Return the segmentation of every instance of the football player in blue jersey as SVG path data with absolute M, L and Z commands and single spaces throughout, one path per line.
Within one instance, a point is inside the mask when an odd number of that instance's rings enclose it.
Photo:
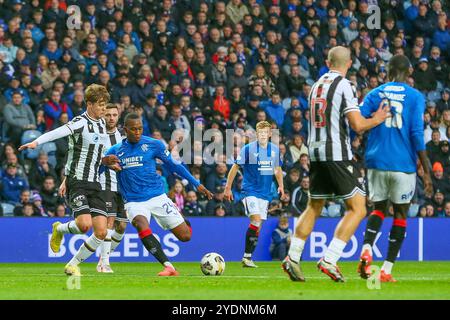
M 271 189 L 274 173 L 278 184 L 278 192 L 283 199 L 284 197 L 283 173 L 281 167 L 281 163 L 279 150 L 277 146 L 269 141 L 271 134 L 271 124 L 266 121 L 257 122 L 256 130 L 257 141 L 248 144 L 243 147 L 238 157 L 229 172 L 225 189 L 225 199 L 232 201 L 233 199 L 231 188 L 239 168 L 243 168 L 243 184 L 242 189 L 244 194 L 243 203 L 246 215 L 250 217 L 250 223 L 246 233 L 245 250 L 242 262 L 243 267 L 248 267 L 253 268 L 257 267 L 252 259 L 252 255 L 257 245 L 259 234 L 263 220 L 267 219 L 268 204 L 272 196 Z
M 380 281 L 385 282 L 393 282 L 397 281 L 392 277 L 392 268 L 405 237 L 406 227 L 406 218 L 415 189 L 417 162 L 418 155 L 424 171 L 424 182 L 426 195 L 431 196 L 433 191 L 430 173 L 431 167 L 425 150 L 423 117 L 425 106 L 424 96 L 418 91 L 406 84 L 411 64 L 406 56 L 396 55 L 389 61 L 388 70 L 388 82 L 374 89 L 367 94 L 361 107 L 361 112 L 364 117 L 369 117 L 377 110 L 380 103 L 384 102 L 389 105 L 392 117 L 386 119 L 384 123 L 370 130 L 367 143 L 365 158 L 368 170 L 369 196 L 374 205 L 374 209 L 368 219 L 365 232 L 364 243 L 358 267 L 358 272 L 363 279 L 367 279 L 371 274 L 370 266 L 372 262 L 372 247 L 383 222 L 389 200 L 393 204 L 394 212 L 394 220 L 389 236 L 389 245 L 388 252 L 380 273 Z
M 141 117 L 135 113 L 130 113 L 124 119 L 124 128 L 127 138 L 120 143 L 113 146 L 108 150 L 102 160 L 102 164 L 117 171 L 118 175 L 119 190 L 125 202 L 125 208 L 129 219 L 136 228 L 143 244 L 148 251 L 164 266 L 164 270 L 157 275 L 162 276 L 177 276 L 178 272 L 168 260 L 159 242 L 152 233 L 149 223 L 152 216 L 163 229 L 170 230 L 181 241 L 185 242 L 190 240 L 192 232 L 189 222 L 184 219 L 176 205 L 165 194 L 163 181 L 156 171 L 156 159 L 160 159 L 169 170 L 188 180 L 192 184 L 210 200 L 213 195 L 198 180 L 194 178 L 184 166 L 172 159 L 171 155 L 162 142 L 153 138 L 142 136 L 143 128 Z

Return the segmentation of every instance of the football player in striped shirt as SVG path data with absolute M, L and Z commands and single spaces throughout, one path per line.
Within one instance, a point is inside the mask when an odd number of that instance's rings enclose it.
M 105 202 L 101 195 L 101 185 L 99 181 L 99 169 L 104 148 L 108 138 L 105 123 L 103 119 L 110 96 L 105 86 L 93 84 L 86 88 L 85 96 L 87 111 L 66 124 L 39 137 L 35 140 L 20 147 L 19 152 L 28 148 L 33 149 L 40 145 L 50 141 L 69 136 L 69 146 L 68 159 L 65 167 L 66 185 L 70 206 L 74 215 L 75 219 L 66 223 L 55 222 L 53 226 L 50 247 L 53 252 L 59 252 L 63 235 L 68 233 L 77 234 L 85 234 L 93 227 L 94 235 L 84 242 L 75 255 L 65 267 L 65 273 L 69 275 L 80 276 L 79 264 L 91 256 L 101 244 L 107 235 L 107 216 Z

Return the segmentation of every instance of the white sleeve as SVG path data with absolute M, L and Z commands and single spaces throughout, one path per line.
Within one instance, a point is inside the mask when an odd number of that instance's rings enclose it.
M 345 104 L 345 106 L 343 110 L 343 114 L 346 114 L 353 111 L 357 111 L 360 112 L 357 95 L 356 93 L 356 89 L 353 84 L 349 81 L 345 79 L 341 81 L 342 85 L 341 84 L 342 90 L 342 97 L 343 101 Z
M 65 137 L 73 133 L 72 132 L 71 130 L 67 125 L 64 125 L 60 127 L 44 134 L 37 138 L 36 140 L 38 144 L 39 145 Z

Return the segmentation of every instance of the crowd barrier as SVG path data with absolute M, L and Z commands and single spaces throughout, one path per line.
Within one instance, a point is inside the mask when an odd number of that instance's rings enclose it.
M 239 261 L 242 257 L 244 246 L 245 235 L 249 222 L 248 218 L 242 217 L 219 218 L 211 217 L 190 217 L 193 230 L 192 240 L 186 243 L 180 242 L 172 233 L 163 230 L 152 220 L 151 225 L 154 234 L 160 239 L 163 249 L 171 261 L 199 261 L 203 255 L 209 252 L 216 252 L 222 255 L 226 261 Z M 67 262 L 87 237 L 86 235 L 66 235 L 59 253 L 55 254 L 50 250 L 49 243 L 52 224 L 57 219 L 51 218 L 23 218 L 5 217 L 0 219 L 0 233 L 2 237 L 0 244 L 0 262 Z M 407 235 L 398 259 L 413 261 L 450 260 L 450 218 L 413 218 L 408 220 Z M 320 218 L 317 222 L 315 229 L 305 247 L 302 259 L 306 261 L 320 259 L 333 236 L 333 231 L 340 219 Z M 123 261 L 132 262 L 155 261 L 148 253 L 142 245 L 134 228 L 128 225 L 123 241 L 112 255 L 111 262 Z M 271 260 L 269 248 L 271 241 L 271 234 L 279 221 L 275 218 L 271 218 L 264 223 L 257 248 L 254 254 L 255 261 L 267 261 Z M 354 261 L 359 259 L 359 254 L 362 246 L 364 229 L 366 224 L 365 219 L 345 248 L 342 260 Z M 374 247 L 375 260 L 382 260 L 387 252 L 388 236 L 392 223 L 392 219 L 385 220 Z M 290 229 L 294 227 L 295 219 L 290 217 Z M 97 257 L 93 256 L 87 261 L 96 261 Z M 58 220 L 65 222 L 68 218 Z

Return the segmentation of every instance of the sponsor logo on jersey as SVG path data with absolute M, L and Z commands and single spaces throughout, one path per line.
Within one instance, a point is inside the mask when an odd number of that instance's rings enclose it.
M 148 151 L 148 144 L 143 144 L 141 147 L 142 151 L 144 152 Z

